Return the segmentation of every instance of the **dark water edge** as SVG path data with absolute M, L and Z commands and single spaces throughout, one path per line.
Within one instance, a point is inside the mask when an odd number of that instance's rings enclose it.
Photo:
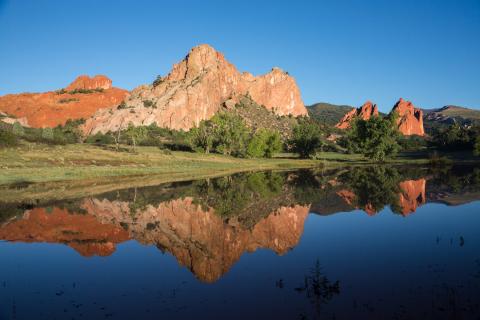
M 366 167 L 311 171 L 243 173 L 225 177 L 116 191 L 81 199 L 51 202 L 21 203 L 0 203 L 0 319 L 189 319 L 193 318 L 234 319 L 478 319 L 480 315 L 479 299 L 480 293 L 480 167 L 470 166 L 447 167 Z

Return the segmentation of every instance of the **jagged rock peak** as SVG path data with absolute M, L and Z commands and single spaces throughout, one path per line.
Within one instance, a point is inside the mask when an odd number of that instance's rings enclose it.
M 402 98 L 401 97 L 392 109 L 391 113 L 396 112 L 398 116 L 397 121 L 398 128 L 400 132 L 404 135 L 417 135 L 422 136 L 426 133 L 424 132 L 423 119 L 423 112 L 420 108 L 416 108 L 410 101 L 407 101 Z
M 336 127 L 342 129 L 346 129 L 350 127 L 351 121 L 358 117 L 364 120 L 368 120 L 373 116 L 379 116 L 377 105 L 372 103 L 371 101 L 366 101 L 362 106 L 353 109 L 344 116 L 336 125 Z
M 136 126 L 155 124 L 161 127 L 188 130 L 197 125 L 202 121 L 210 118 L 221 109 L 227 100 L 234 102 L 244 95 L 249 95 L 255 102 L 280 115 L 307 116 L 308 113 L 302 101 L 300 92 L 293 77 L 278 68 L 274 68 L 269 73 L 256 77 L 247 72 L 240 73 L 235 66 L 227 61 L 224 56 L 209 45 L 204 44 L 192 48 L 184 59 L 175 65 L 167 76 L 158 78 L 153 84 L 140 86 L 132 91 L 123 108 L 113 112 L 107 111 L 100 111 L 87 121 L 83 129 L 86 134 L 94 134 L 98 132 L 116 131 L 119 127 L 124 128 L 130 123 Z

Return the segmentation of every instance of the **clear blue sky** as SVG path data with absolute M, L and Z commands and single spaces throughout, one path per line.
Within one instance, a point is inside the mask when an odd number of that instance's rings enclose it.
M 411 100 L 419 107 L 438 107 L 451 104 L 480 108 L 480 0 L 424 1 L 260 1 L 79 1 L 0 0 L 0 95 L 26 91 L 35 92 L 57 89 L 65 86 L 80 74 L 105 74 L 112 78 L 114 85 L 130 89 L 153 80 L 157 74 L 166 75 L 173 64 L 182 59 L 192 46 L 203 43 L 208 43 L 223 53 L 239 70 L 260 74 L 267 72 L 275 65 L 287 71 L 296 78 L 306 104 L 322 101 L 341 104 L 361 105 L 367 98 L 377 103 L 382 111 L 388 111 L 400 96 Z

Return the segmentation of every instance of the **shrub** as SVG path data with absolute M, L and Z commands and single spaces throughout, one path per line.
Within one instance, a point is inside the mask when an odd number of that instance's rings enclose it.
M 113 144 L 115 143 L 115 141 L 114 137 L 110 134 L 97 133 L 94 135 L 92 135 L 88 137 L 87 138 L 85 141 L 86 143 L 102 145 Z
M 158 75 L 155 80 L 154 80 L 152 84 L 154 88 L 155 87 L 159 85 L 164 81 L 162 77 L 159 75 Z
M 75 98 L 66 98 L 58 100 L 58 103 L 63 104 L 73 102 L 79 101 L 79 99 Z
M 67 91 L 63 91 L 63 93 L 76 94 L 88 94 L 98 92 L 103 92 L 104 90 L 103 88 L 87 89 L 79 88 L 66 92 Z
M 0 147 L 12 147 L 17 145 L 18 143 L 18 138 L 11 132 L 2 128 L 0 128 Z
M 127 109 L 128 107 L 125 101 L 123 101 L 117 106 L 117 110 L 123 109 Z
M 53 141 L 54 139 L 54 133 L 52 128 L 47 127 L 42 129 L 42 138 L 46 140 Z
M 25 131 L 22 125 L 17 121 L 13 124 L 12 129 L 12 133 L 16 136 L 22 137 L 25 133 Z
M 155 103 L 153 101 L 149 100 L 144 100 L 143 103 L 144 107 L 147 108 L 152 108 L 156 109 L 157 107 Z

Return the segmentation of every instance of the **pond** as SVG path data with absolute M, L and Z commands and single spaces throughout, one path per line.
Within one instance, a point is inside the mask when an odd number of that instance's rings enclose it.
M 468 166 L 432 167 L 367 167 L 366 166 L 298 171 L 241 173 L 224 177 L 113 191 L 84 198 L 56 201 L 0 202 L 0 319 L 281 319 L 478 319 L 480 315 L 480 167 Z

